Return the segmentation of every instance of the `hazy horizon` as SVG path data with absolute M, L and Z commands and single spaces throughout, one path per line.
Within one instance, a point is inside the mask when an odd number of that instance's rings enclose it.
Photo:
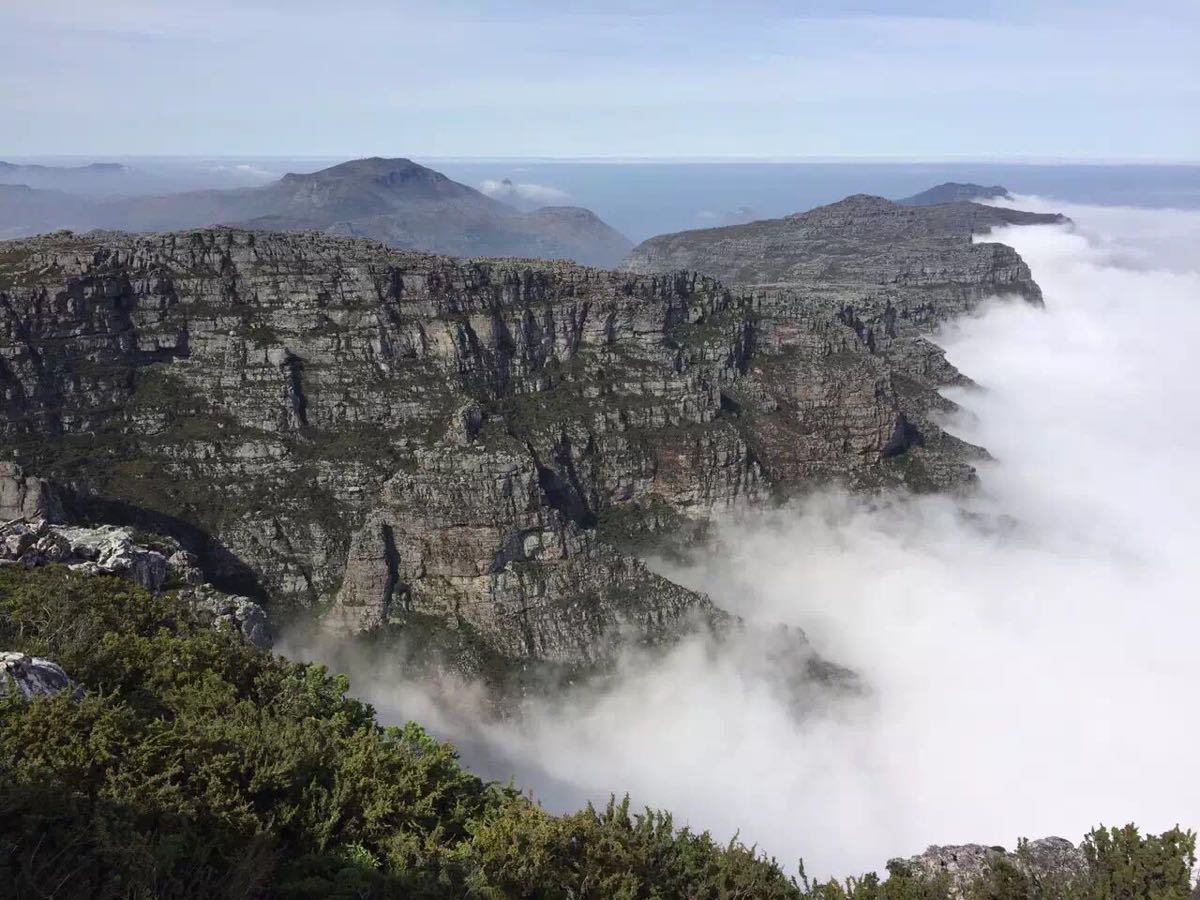
M 938 0 L 794 3 L 760 0 L 738 6 L 635 0 L 556 3 L 520 0 L 498 10 L 467 0 L 438 4 L 349 0 L 334 8 L 308 0 L 215 0 L 201 10 L 180 3 L 116 0 L 99 6 L 72 0 L 7 0 L 0 12 L 0 119 L 21 122 L 4 151 L 29 156 L 81 151 L 97 156 L 134 151 L 163 156 L 217 151 L 223 155 L 363 156 L 394 146 L 423 159 L 475 156 L 484 147 L 490 157 L 703 157 L 1193 159 L 1200 155 L 1200 120 L 1190 114 L 1200 84 L 1194 49 L 1200 42 L 1200 10 L 1183 0 L 1156 0 L 1133 9 L 1115 0 L 1044 5 L 1029 1 L 963 6 Z
M 606 223 L 635 242 L 663 233 L 784 216 L 865 192 L 898 200 L 947 181 L 999 184 L 1016 193 L 1033 194 L 1073 203 L 1162 208 L 1200 208 L 1200 165 L 1067 163 L 1050 164 L 928 160 L 917 162 L 784 160 L 668 161 L 539 160 L 534 158 L 419 158 L 415 161 L 518 208 L 530 209 L 545 206 L 577 206 L 592 210 Z M 39 162 L 73 166 L 92 161 L 118 161 L 130 167 L 129 173 L 58 179 L 52 172 L 39 182 L 22 172 L 0 175 L 0 181 L 108 196 L 166 194 L 184 190 L 253 187 L 270 183 L 290 172 L 311 172 L 346 161 L 336 157 L 162 157 L 36 158 Z

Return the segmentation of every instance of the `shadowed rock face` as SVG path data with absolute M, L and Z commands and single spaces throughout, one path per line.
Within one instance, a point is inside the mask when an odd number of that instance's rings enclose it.
M 587 663 L 606 660 L 625 636 L 661 641 L 697 624 L 721 626 L 730 620 L 712 601 L 649 572 L 630 552 L 643 539 L 693 528 L 716 508 L 782 496 L 832 478 L 863 486 L 901 482 L 922 490 L 966 486 L 979 451 L 941 432 L 929 415 L 943 404 L 934 388 L 960 378 L 937 348 L 917 337 L 920 328 L 998 291 L 1041 297 L 1019 256 L 998 244 L 971 254 L 968 229 L 953 244 L 967 252 L 893 282 L 815 275 L 802 291 L 729 290 L 713 279 L 686 272 L 641 275 L 533 260 L 459 261 L 326 236 L 216 229 L 157 236 L 62 235 L 0 245 L 0 375 L 5 440 L 25 469 L 70 486 L 70 512 L 172 533 L 199 555 L 207 577 L 224 589 L 270 597 L 276 609 L 320 611 L 329 625 L 348 631 L 420 620 L 482 637 L 505 658 Z M 842 214 L 844 238 L 891 272 L 909 265 L 880 249 L 870 203 Z
M 61 501 L 53 487 L 37 477 L 26 476 L 18 465 L 10 461 L 0 461 L 0 523 L 22 518 L 59 521 L 62 515 Z
M 230 225 L 279 230 L 310 230 L 375 239 L 395 247 L 464 256 L 529 256 L 573 260 L 592 265 L 616 265 L 630 249 L 630 242 L 588 210 L 569 207 L 551 207 L 522 212 L 407 159 L 369 158 L 340 164 L 314 173 L 290 174 L 271 184 L 253 188 L 195 191 L 158 196 L 97 200 L 59 192 L 0 185 L 0 237 L 25 235 L 62 228 L 85 230 L 100 228 L 134 231 L 160 231 L 216 225 Z

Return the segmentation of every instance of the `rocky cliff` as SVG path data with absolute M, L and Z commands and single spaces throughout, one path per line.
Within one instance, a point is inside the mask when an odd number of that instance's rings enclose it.
M 897 229 L 889 203 L 853 198 L 820 214 L 828 242 L 838 228 L 841 265 L 805 263 L 802 290 L 728 289 L 712 278 L 681 271 L 639 275 L 536 260 L 464 261 L 392 250 L 369 241 L 225 229 L 147 236 L 62 234 L 0 245 L 0 377 L 4 441 L 18 464 L 59 484 L 70 515 L 134 525 L 176 537 L 221 587 L 270 601 L 277 613 L 312 610 L 333 628 L 355 631 L 391 624 L 417 634 L 440 630 L 502 659 L 587 664 L 604 661 L 629 634 L 652 643 L 692 626 L 729 621 L 711 601 L 649 572 L 634 553 L 639 540 L 701 522 L 714 508 L 784 496 L 824 479 L 929 489 L 967 486 L 978 451 L 941 432 L 930 414 L 942 403 L 934 388 L 958 377 L 936 348 L 917 336 L 922 328 L 995 292 L 1041 298 L 1025 264 L 1007 246 L 970 243 L 969 220 L 937 213 L 921 227 L 959 233 L 909 240 L 885 237 Z

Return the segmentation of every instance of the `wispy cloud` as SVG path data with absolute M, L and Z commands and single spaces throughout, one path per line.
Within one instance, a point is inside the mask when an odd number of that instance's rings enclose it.
M 84 6 L 76 0 L 8 0 L 0 11 L 0 78 L 24 75 L 47 111 L 17 131 L 11 152 L 64 152 L 64 135 L 87 135 L 94 152 L 297 154 L 402 153 L 421 156 L 1012 155 L 1190 157 L 1200 152 L 1200 126 L 1189 113 L 1200 86 L 1193 50 L 1200 40 L 1198 15 L 1176 0 L 1161 0 L 1134 10 L 1109 2 L 1070 5 L 976 4 L 964 11 L 939 0 L 858 5 L 759 2 L 750 8 L 706 2 L 515 3 L 483 10 L 471 3 L 423 4 L 357 0 L 340 3 L 216 0 L 201 7 L 127 0 Z M 115 117 L 103 99 L 115 95 L 132 114 Z M 0 115 L 15 113 L 17 100 L 0 96 Z
M 480 190 L 487 195 L 500 200 L 522 206 L 536 206 L 563 205 L 571 199 L 567 192 L 551 187 L 534 183 L 518 182 L 505 178 L 500 180 L 492 179 L 484 180 L 480 185 Z

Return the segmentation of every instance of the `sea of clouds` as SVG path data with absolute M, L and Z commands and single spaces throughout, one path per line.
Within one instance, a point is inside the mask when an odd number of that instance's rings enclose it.
M 718 547 L 693 566 L 658 566 L 751 622 L 802 627 L 821 654 L 859 672 L 865 689 L 858 696 L 834 695 L 800 715 L 765 670 L 751 634 L 720 651 L 689 641 L 658 661 L 631 658 L 620 681 L 603 692 L 529 705 L 519 722 L 487 722 L 456 715 L 441 698 L 378 669 L 356 685 L 387 719 L 418 718 L 460 745 L 467 762 L 494 778 L 514 778 L 551 809 L 629 792 L 636 803 L 670 808 L 680 823 L 759 845 L 789 867 L 802 856 L 811 875 L 858 873 L 936 843 L 1014 844 L 1019 836 L 1063 835 L 1077 841 L 1092 825 L 1135 822 L 1151 830 L 1200 825 L 1200 715 L 1195 688 L 1200 629 L 1200 395 L 1194 363 L 1200 328 L 1200 212 L 1071 206 L 1021 196 L 1016 207 L 1066 212 L 1076 225 L 1009 228 L 988 237 L 1017 247 L 1045 291 L 1046 309 L 1000 298 L 936 336 L 951 360 L 979 386 L 949 393 L 964 409 L 948 426 L 995 457 L 980 467 L 981 490 L 972 498 L 820 495 L 781 510 L 741 514 L 720 522 Z

